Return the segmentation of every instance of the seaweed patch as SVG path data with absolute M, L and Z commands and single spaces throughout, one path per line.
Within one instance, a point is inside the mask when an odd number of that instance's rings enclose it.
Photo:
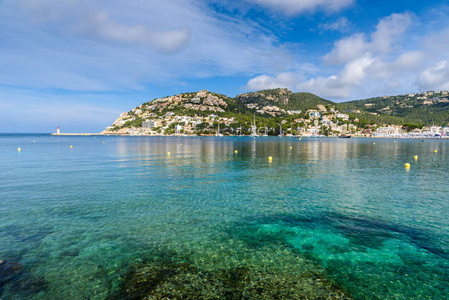
M 2 296 L 6 289 L 7 290 L 18 292 L 24 297 L 32 295 L 40 292 L 48 288 L 48 282 L 44 278 L 39 276 L 35 276 L 25 268 L 19 262 L 7 260 L 0 260 L 0 296 Z
M 269 267 L 247 263 L 240 264 L 226 268 L 220 268 L 214 269 L 197 266 L 187 258 L 183 258 L 177 254 L 169 259 L 170 255 L 160 256 L 132 268 L 124 278 L 122 288 L 108 298 L 113 299 L 350 299 L 349 294 L 342 289 L 325 278 L 320 273 L 309 270 L 302 272 L 291 272 L 291 269 L 273 269 Z

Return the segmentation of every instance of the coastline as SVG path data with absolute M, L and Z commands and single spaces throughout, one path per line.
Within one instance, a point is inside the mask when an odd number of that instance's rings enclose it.
M 149 137 L 153 136 L 162 137 L 215 137 L 215 135 L 180 135 L 150 134 L 146 135 L 140 134 L 118 133 L 58 133 L 51 133 L 50 136 L 134 136 Z M 353 135 L 352 138 L 360 138 L 393 139 L 422 139 L 449 140 L 449 137 L 424 137 L 414 136 L 416 137 L 408 136 L 373 136 L 375 135 L 367 136 L 357 136 Z M 290 137 L 282 137 L 285 138 L 340 138 L 337 136 L 292 136 Z M 227 135 L 226 137 L 250 137 L 252 136 Z M 277 137 L 275 136 L 269 136 L 272 137 Z
M 130 135 L 126 133 L 125 134 L 121 133 L 110 134 L 96 133 L 52 133 L 49 135 L 54 136 L 95 136 L 112 135 Z

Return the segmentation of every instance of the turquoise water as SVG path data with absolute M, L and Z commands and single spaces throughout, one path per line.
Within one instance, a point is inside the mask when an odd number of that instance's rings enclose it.
M 171 298 L 236 299 L 299 298 L 303 296 L 325 299 L 447 299 L 449 294 L 449 141 L 435 140 L 349 139 L 313 139 L 208 137 L 125 137 L 107 136 L 51 137 L 47 135 L 1 135 L 0 143 L 0 299 L 78 299 Z M 406 162 L 411 164 L 410 171 L 403 168 Z

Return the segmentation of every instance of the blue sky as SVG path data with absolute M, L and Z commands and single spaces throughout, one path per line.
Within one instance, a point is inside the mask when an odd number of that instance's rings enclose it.
M 232 96 L 245 92 L 269 88 L 285 87 L 295 91 L 312 92 L 324 98 L 339 102 L 376 96 L 402 94 L 424 90 L 449 90 L 449 0 L 438 1 L 296 0 L 195 0 L 135 1 L 115 0 L 0 0 L 0 132 L 54 132 L 58 125 L 63 132 L 99 132 L 112 123 L 120 113 L 155 98 L 204 89 Z

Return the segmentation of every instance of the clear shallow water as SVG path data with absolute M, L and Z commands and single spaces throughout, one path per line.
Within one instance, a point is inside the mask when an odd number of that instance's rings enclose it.
M 372 299 L 446 299 L 449 294 L 449 230 L 448 141 L 432 140 L 352 139 L 323 139 L 261 138 L 254 140 L 250 138 L 134 137 L 66 137 L 3 135 L 0 140 L 0 299 L 107 299 L 149 296 L 159 298 L 163 295 L 185 297 L 221 298 L 236 295 L 240 298 L 270 298 L 269 289 L 275 289 L 283 298 L 293 298 L 300 294 L 312 297 Z M 403 166 L 407 161 L 412 165 L 408 172 Z M 273 163 L 268 163 L 268 156 L 273 156 Z

